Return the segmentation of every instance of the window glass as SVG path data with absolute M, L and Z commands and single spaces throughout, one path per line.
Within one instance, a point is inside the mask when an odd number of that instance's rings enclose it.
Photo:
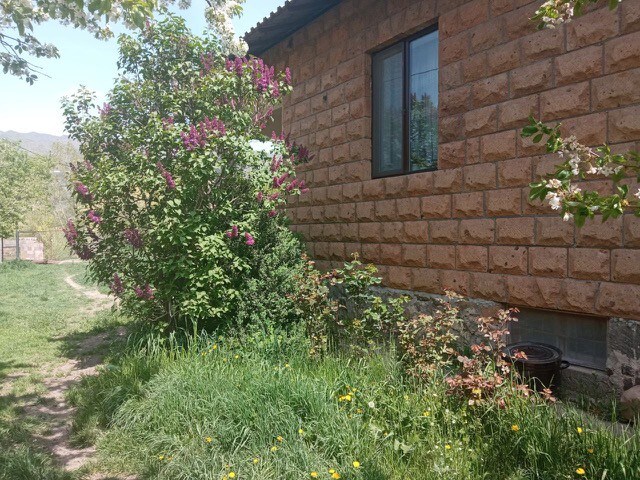
M 437 168 L 438 152 L 438 31 L 432 29 L 430 33 L 416 35 L 373 55 L 373 176 L 379 177 Z
M 401 173 L 403 168 L 403 73 L 404 69 L 403 46 L 399 44 L 377 54 L 374 59 L 373 83 L 374 87 L 374 123 L 375 127 L 374 142 L 374 155 L 376 159 L 375 172 L 381 175 L 397 173 Z
M 437 168 L 438 142 L 438 32 L 436 31 L 410 42 L 409 46 L 410 70 L 409 84 L 410 98 L 409 142 L 410 154 L 410 167 L 411 171 Z

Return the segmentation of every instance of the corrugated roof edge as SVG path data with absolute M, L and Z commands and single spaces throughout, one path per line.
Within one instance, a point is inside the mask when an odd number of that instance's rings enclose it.
M 272 47 L 338 4 L 343 0 L 287 0 L 285 3 L 245 34 L 244 39 L 249 46 L 249 53 L 253 55 L 261 55 Z

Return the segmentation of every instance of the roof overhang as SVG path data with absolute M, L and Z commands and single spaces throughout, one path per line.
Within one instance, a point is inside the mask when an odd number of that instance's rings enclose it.
M 250 54 L 258 56 L 265 52 L 342 1 L 343 0 L 287 0 L 283 5 L 244 35 L 244 39 L 248 45 Z

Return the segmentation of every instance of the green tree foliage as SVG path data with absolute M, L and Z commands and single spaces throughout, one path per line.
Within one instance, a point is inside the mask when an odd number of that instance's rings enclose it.
M 47 193 L 47 187 L 51 179 L 51 172 L 52 164 L 51 159 L 37 155 L 31 155 L 20 147 L 18 143 L 0 139 L 0 237 L 8 237 L 12 235 L 28 213 L 41 204 Z
M 0 63 L 5 73 L 10 73 L 24 79 L 32 85 L 37 78 L 41 70 L 27 59 L 31 57 L 40 58 L 59 58 L 59 51 L 54 44 L 44 43 L 34 35 L 35 26 L 51 20 L 56 20 L 63 24 L 88 31 L 99 39 L 107 39 L 113 36 L 108 24 L 121 20 L 130 27 L 142 28 L 156 9 L 164 10 L 168 4 L 174 3 L 174 0 L 42 0 L 1 0 L 0 8 Z M 241 14 L 243 0 L 207 0 L 205 15 L 209 26 L 229 50 L 237 53 L 245 45 L 236 41 L 231 19 Z M 191 0 L 180 0 L 180 8 L 189 8 Z
M 571 21 L 573 17 L 581 15 L 585 7 L 589 4 L 595 4 L 602 0 L 547 0 L 541 5 L 535 13 L 533 20 L 540 21 L 538 28 L 555 28 L 563 23 Z M 613 10 L 623 1 L 621 0 L 608 0 L 609 8 Z
M 214 37 L 198 38 L 190 34 L 182 19 L 172 16 L 146 27 L 138 37 L 120 37 L 120 75 L 109 95 L 109 102 L 96 112 L 91 95 L 84 89 L 65 101 L 66 129 L 80 144 L 85 161 L 74 166 L 71 186 L 76 202 L 76 221 L 69 223 L 65 234 L 74 252 L 88 261 L 93 276 L 119 296 L 125 309 L 143 317 L 170 322 L 199 320 L 210 326 L 236 317 L 243 291 L 257 288 L 249 279 L 263 278 L 262 290 L 278 291 L 279 285 L 267 268 L 280 275 L 288 263 L 293 269 L 300 255 L 279 261 L 263 257 L 291 241 L 281 209 L 288 196 L 307 192 L 306 185 L 295 177 L 295 164 L 307 160 L 307 151 L 276 136 L 268 148 L 252 148 L 252 140 L 265 139 L 261 131 L 282 95 L 291 91 L 290 72 L 278 73 L 258 59 L 237 58 L 234 62 L 221 55 L 220 44 Z

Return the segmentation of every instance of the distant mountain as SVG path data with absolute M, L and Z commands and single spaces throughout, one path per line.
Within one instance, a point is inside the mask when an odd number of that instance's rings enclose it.
M 4 132 L 0 131 L 0 138 L 7 139 L 13 141 L 20 141 L 22 146 L 26 149 L 34 153 L 44 155 L 48 155 L 55 143 L 67 143 L 69 142 L 75 145 L 77 144 L 66 136 L 57 136 L 48 134 L 44 134 L 35 132 L 23 133 L 12 131 L 8 131 Z

